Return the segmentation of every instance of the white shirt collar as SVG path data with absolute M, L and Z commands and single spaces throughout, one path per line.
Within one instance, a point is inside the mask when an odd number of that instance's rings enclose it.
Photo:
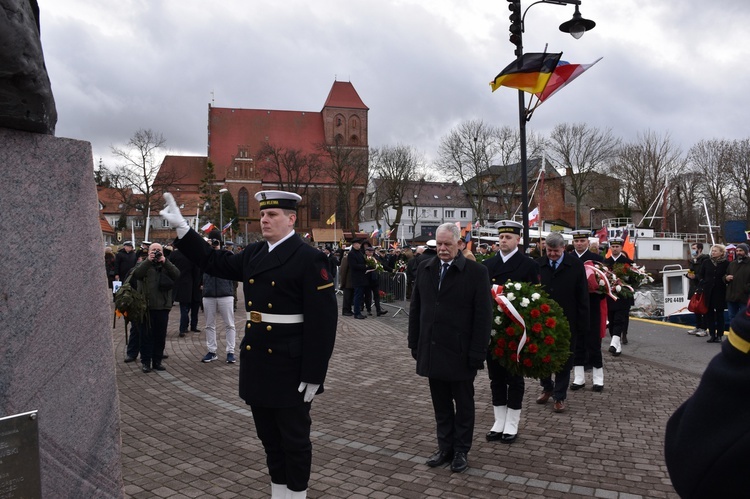
M 276 247 L 291 237 L 295 234 L 295 230 L 292 230 L 285 236 L 274 244 L 268 243 L 268 251 L 269 253 Z
M 503 261 L 503 263 L 506 263 L 508 259 L 512 257 L 518 250 L 518 247 L 516 247 L 516 248 L 507 255 L 506 255 L 501 252 L 500 251 L 500 255 Z

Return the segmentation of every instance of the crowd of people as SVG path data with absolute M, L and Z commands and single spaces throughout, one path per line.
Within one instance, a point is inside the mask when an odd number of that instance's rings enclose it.
M 427 378 L 435 416 L 437 449 L 425 462 L 430 468 L 445 465 L 458 474 L 468 468 L 475 423 L 474 381 L 486 363 L 494 418 L 485 438 L 489 442 L 513 443 L 518 438 L 526 380 L 494 360 L 488 348 L 493 320 L 492 286 L 510 281 L 540 285 L 560 307 L 570 327 L 570 351 L 566 362 L 554 375 L 540 379 L 539 405 L 552 401 L 552 412 L 566 412 L 567 391 L 586 388 L 585 370 L 591 368 L 591 392 L 603 392 L 605 379 L 601 342 L 608 328 L 611 340 L 608 352 L 618 357 L 627 341 L 631 300 L 614 300 L 591 290 L 583 262 L 594 261 L 607 266 L 632 262 L 618 238 L 610 239 L 607 258 L 589 240 L 590 230 L 574 230 L 572 246 L 557 232 L 536 243 L 530 255 L 519 245 L 522 225 L 509 219 L 497 222 L 498 238 L 493 245 L 479 244 L 474 255 L 455 224 L 443 224 L 436 230 L 435 239 L 415 248 L 374 247 L 367 239 L 354 238 L 349 248 L 312 247 L 294 232 L 298 194 L 264 190 L 256 196 L 260 204 L 263 241 L 235 251 L 217 230 L 205 239 L 189 228 L 170 195 L 162 214 L 178 232 L 174 246 L 144 241 L 138 251 L 129 240 L 116 253 L 105 249 L 105 269 L 111 286 L 128 278 L 146 295 L 149 310 L 144 321 L 132 322 L 125 362 L 134 362 L 140 355 L 143 373 L 164 369 L 166 328 L 173 302 L 180 303 L 179 337 L 199 331 L 199 312 L 204 311 L 207 354 L 199 360 L 206 363 L 218 360 L 217 318 L 223 321 L 226 363 L 240 362 L 240 395 L 252 409 L 257 433 L 265 449 L 273 497 L 305 497 L 311 469 L 310 404 L 322 390 L 336 335 L 337 313 L 336 289 L 343 293 L 341 315 L 360 320 L 384 315 L 379 286 L 382 272 L 405 273 L 410 304 L 407 345 L 416 363 L 416 374 Z M 713 245 L 708 255 L 702 255 L 703 245 L 695 243 L 690 264 L 691 288 L 705 293 L 709 309 L 692 333 L 711 335 L 709 341 L 720 341 L 724 330 L 724 307 L 729 305 L 730 321 L 744 311 L 750 288 L 749 247 L 741 243 L 732 262 L 728 262 L 724 245 Z M 237 355 L 235 317 L 238 283 L 242 281 L 247 319 Z

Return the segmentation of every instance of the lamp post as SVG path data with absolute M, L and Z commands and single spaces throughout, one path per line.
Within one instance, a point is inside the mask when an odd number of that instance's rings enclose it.
M 593 215 L 596 210 L 596 208 L 595 207 L 591 207 L 590 210 L 590 229 L 593 233 Z
M 220 227 L 219 229 L 222 234 L 223 235 L 223 194 L 229 191 L 227 190 L 229 189 L 223 188 L 219 190 L 220 198 Z
M 560 31 L 570 33 L 574 38 L 579 39 L 585 31 L 595 28 L 595 22 L 583 18 L 578 10 L 582 0 L 539 0 L 528 6 L 522 15 L 520 0 L 508 0 L 511 13 L 509 17 L 510 23 L 510 42 L 516 45 L 517 64 L 519 69 L 523 67 L 523 52 L 522 35 L 525 30 L 524 25 L 525 15 L 532 6 L 540 3 L 558 5 L 575 5 L 575 11 L 572 19 L 560 25 Z M 521 164 L 521 197 L 523 224 L 523 239 L 524 249 L 528 248 L 529 238 L 528 201 L 526 131 L 526 123 L 528 119 L 524 103 L 524 94 L 523 90 L 518 90 L 519 116 L 519 133 Z

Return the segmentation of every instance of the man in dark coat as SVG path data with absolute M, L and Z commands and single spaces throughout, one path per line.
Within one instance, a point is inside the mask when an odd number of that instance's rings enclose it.
M 117 253 L 115 257 L 115 273 L 114 280 L 124 281 L 130 270 L 136 265 L 137 255 L 133 250 L 133 243 L 130 241 L 125 241 L 122 248 Z
M 731 322 L 727 341 L 722 341 L 721 352 L 710 361 L 694 394 L 676 410 L 667 423 L 665 438 L 665 460 L 672 483 L 677 493 L 683 498 L 748 498 L 747 471 L 747 457 L 750 453 L 750 428 L 747 423 L 750 418 L 750 343 L 750 316 L 746 309 L 742 309 Z
M 589 297 L 587 280 L 583 263 L 574 255 L 565 253 L 565 241 L 559 233 L 552 233 L 546 239 L 546 256 L 536 260 L 540 268 L 540 279 L 545 291 L 562 307 L 563 312 L 569 323 L 571 333 L 570 350 L 574 353 L 577 340 L 580 336 L 579 331 L 587 332 L 589 328 Z M 545 405 L 551 396 L 554 401 L 554 412 L 563 412 L 566 408 L 567 391 L 573 359 L 572 355 L 560 371 L 556 373 L 554 383 L 551 377 L 540 380 L 543 392 L 537 399 L 537 403 Z
M 242 281 L 248 318 L 240 348 L 240 396 L 251 408 L 257 433 L 265 449 L 271 480 L 272 497 L 305 498 L 310 474 L 312 456 L 310 407 L 315 395 L 323 392 L 323 386 L 334 344 L 337 322 L 337 307 L 334 285 L 325 255 L 306 244 L 294 231 L 297 204 L 301 198 L 298 194 L 279 191 L 262 191 L 255 195 L 260 204 L 261 228 L 265 241 L 250 245 L 238 254 L 214 251 L 184 220 L 172 196 L 165 193 L 166 208 L 160 213 L 178 233 L 177 247 L 207 273 L 225 279 Z
M 614 356 L 619 356 L 622 351 L 622 345 L 628 343 L 627 336 L 630 309 L 634 302 L 632 297 L 628 298 L 619 297 L 617 301 L 608 296 L 607 301 L 608 325 L 611 337 L 611 343 L 608 351 Z M 605 259 L 604 263 L 611 269 L 617 264 L 627 264 L 632 265 L 633 261 L 626 255 L 622 251 L 623 240 L 619 238 L 612 238 L 610 242 L 611 255 Z
M 574 379 L 570 387 L 573 390 L 583 389 L 585 385 L 585 367 L 587 363 L 592 365 L 592 379 L 593 391 L 599 392 L 603 390 L 604 380 L 603 361 L 601 351 L 602 325 L 602 306 L 606 306 L 605 295 L 598 293 L 589 293 L 589 329 L 577 331 L 578 335 L 574 357 Z M 590 231 L 586 229 L 573 230 L 573 239 L 574 251 L 570 254 L 577 257 L 582 262 L 591 261 L 604 263 L 604 258 L 596 252 L 589 250 L 589 237 Z
M 169 255 L 169 259 L 180 271 L 180 276 L 175 284 L 174 293 L 174 300 L 180 303 L 180 313 L 179 336 L 184 337 L 189 327 L 192 332 L 201 332 L 198 328 L 198 317 L 202 296 L 201 288 L 202 272 L 200 268 L 192 262 L 180 250 L 176 249 Z M 215 232 L 221 237 L 219 231 Z
M 458 251 L 459 230 L 454 223 L 440 225 L 436 233 L 437 257 L 424 257 L 419 266 L 411 301 L 408 334 L 408 345 L 416 362 L 417 375 L 428 377 L 437 427 L 438 450 L 427 461 L 427 466 L 434 467 L 450 462 L 452 472 L 462 472 L 468 467 L 467 454 L 471 448 L 475 416 L 474 393 L 474 380 L 478 369 L 483 368 L 491 332 L 492 310 L 487 269 L 478 263 L 466 260 Z
M 511 443 L 516 440 L 520 418 L 525 387 L 523 376 L 510 373 L 493 358 L 488 347 L 487 364 L 491 387 L 494 423 L 491 429 L 486 436 L 487 441 L 500 441 L 504 443 Z M 535 261 L 527 257 L 519 250 L 518 246 L 523 225 L 512 220 L 501 220 L 494 225 L 498 230 L 499 250 L 496 255 L 483 261 L 482 264 L 487 267 L 492 285 L 502 285 L 509 281 L 539 284 L 539 266 Z
M 369 286 L 368 276 L 366 273 L 367 267 L 365 261 L 365 256 L 361 248 L 363 240 L 358 238 L 352 241 L 351 248 L 347 256 L 348 262 L 348 270 L 354 290 L 353 303 L 353 311 L 355 319 L 366 319 L 362 313 L 366 288 Z

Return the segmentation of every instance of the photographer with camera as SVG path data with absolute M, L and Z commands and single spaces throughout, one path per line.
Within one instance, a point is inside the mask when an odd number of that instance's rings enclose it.
M 157 242 L 150 245 L 147 258 L 137 265 L 133 271 L 133 278 L 138 281 L 138 289 L 143 290 L 148 304 L 148 312 L 146 318 L 141 326 L 141 350 L 142 372 L 149 373 L 152 369 L 160 371 L 166 370 L 162 363 L 164 352 L 169 313 L 173 303 L 172 295 L 175 281 L 179 278 L 180 272 L 176 266 L 164 257 L 162 245 Z

